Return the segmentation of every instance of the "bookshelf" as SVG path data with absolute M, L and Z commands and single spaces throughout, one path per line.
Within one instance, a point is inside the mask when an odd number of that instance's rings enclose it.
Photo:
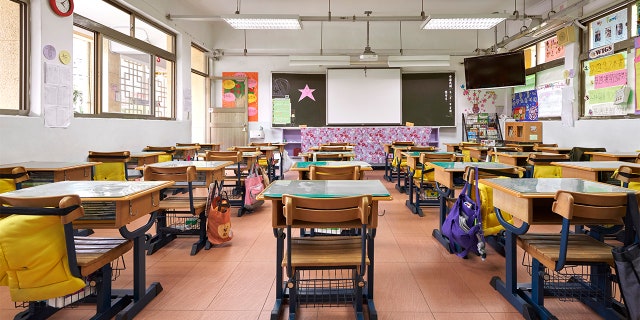
M 481 143 L 483 140 L 489 143 L 485 143 L 491 145 L 503 142 L 502 134 L 499 123 L 498 117 L 496 113 L 477 113 L 473 114 L 462 114 L 463 124 L 463 133 L 462 141 Z

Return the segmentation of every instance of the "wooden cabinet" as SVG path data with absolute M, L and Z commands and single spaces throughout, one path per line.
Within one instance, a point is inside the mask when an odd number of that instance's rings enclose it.
M 510 142 L 523 142 L 527 143 L 542 142 L 542 122 L 536 121 L 530 121 L 526 122 L 505 122 L 505 141 Z

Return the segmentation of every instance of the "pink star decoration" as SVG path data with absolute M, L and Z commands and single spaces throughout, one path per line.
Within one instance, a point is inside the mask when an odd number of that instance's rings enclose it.
M 313 91 L 317 90 L 315 89 L 310 89 L 308 85 L 309 84 L 306 84 L 304 89 L 298 89 L 301 93 L 299 100 L 300 101 L 306 97 L 308 97 L 312 100 L 315 101 L 315 99 L 313 95 Z

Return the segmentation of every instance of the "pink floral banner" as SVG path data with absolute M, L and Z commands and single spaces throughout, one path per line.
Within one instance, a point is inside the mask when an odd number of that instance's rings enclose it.
M 303 151 L 307 151 L 311 147 L 330 142 L 349 142 L 355 144 L 354 151 L 356 155 L 356 160 L 363 161 L 373 164 L 383 164 L 385 159 L 384 149 L 383 144 L 389 144 L 394 141 L 413 141 L 417 145 L 425 146 L 428 145 L 437 145 L 438 141 L 437 130 L 432 131 L 432 127 L 399 127 L 343 127 L 301 128 L 301 146 Z

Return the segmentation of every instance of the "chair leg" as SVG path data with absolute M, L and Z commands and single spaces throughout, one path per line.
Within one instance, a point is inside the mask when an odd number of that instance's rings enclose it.
M 299 302 L 298 291 L 298 282 L 296 277 L 294 275 L 294 277 L 290 279 L 287 283 L 287 285 L 289 289 L 289 320 L 295 320 Z

